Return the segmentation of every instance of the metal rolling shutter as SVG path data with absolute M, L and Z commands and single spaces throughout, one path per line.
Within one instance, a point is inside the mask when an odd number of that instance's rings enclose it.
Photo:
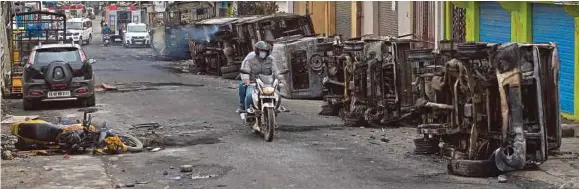
M 352 2 L 350 1 L 336 1 L 335 4 L 336 12 L 335 10 L 336 19 L 335 17 L 336 23 L 336 33 L 342 35 L 342 39 L 349 39 L 351 36 L 351 6 Z
M 480 40 L 484 42 L 491 42 L 500 43 L 507 42 L 511 41 L 511 21 L 510 12 L 502 8 L 498 2 L 480 2 Z
M 560 62 L 559 81 L 559 95 L 561 111 L 570 114 L 574 114 L 574 80 L 575 74 L 574 49 L 576 48 L 574 42 L 574 22 L 573 17 L 569 16 L 561 6 L 544 4 L 533 4 L 532 9 L 532 26 L 533 42 L 553 42 L 557 44 Z
M 379 12 L 378 17 L 379 15 L 378 23 L 379 21 L 379 35 L 384 36 L 397 36 L 398 34 L 398 23 L 397 25 L 398 17 L 397 12 L 393 11 L 392 8 L 392 1 L 378 1 Z

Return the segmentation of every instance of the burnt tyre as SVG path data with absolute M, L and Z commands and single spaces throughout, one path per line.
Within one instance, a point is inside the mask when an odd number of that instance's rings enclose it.
M 124 145 L 127 146 L 127 150 L 130 152 L 141 152 L 143 149 L 143 145 L 141 141 L 135 137 L 131 135 L 127 134 L 119 134 L 118 136 L 121 140 Z
M 224 79 L 232 79 L 230 80 L 236 79 L 236 78 L 239 74 L 239 72 L 233 72 L 229 73 L 226 73 L 222 74 L 221 78 L 222 77 Z
M 414 139 L 415 150 L 414 151 L 415 154 L 423 154 L 421 155 L 433 154 L 439 152 L 440 148 L 439 150 L 438 142 L 436 140 L 420 138 L 418 139 Z
M 453 175 L 469 177 L 493 177 L 497 176 L 501 173 L 496 166 L 494 161 L 490 160 L 470 160 L 458 159 L 454 159 L 449 161 L 447 168 L 449 173 Z
M 221 73 L 223 74 L 237 72 L 239 71 L 239 67 L 235 65 L 231 65 L 233 66 L 224 66 L 220 68 Z

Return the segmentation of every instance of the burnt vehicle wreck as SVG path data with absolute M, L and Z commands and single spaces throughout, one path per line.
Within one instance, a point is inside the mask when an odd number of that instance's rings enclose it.
M 456 175 L 481 177 L 495 176 L 502 172 L 522 169 L 527 167 L 540 165 L 547 160 L 549 151 L 556 150 L 561 146 L 561 137 L 558 92 L 558 56 L 555 44 L 531 44 L 509 43 L 502 44 L 480 43 L 463 43 L 455 46 L 454 58 L 444 63 L 444 65 L 414 64 L 418 71 L 415 90 L 417 95 L 416 106 L 422 117 L 422 123 L 417 127 L 423 138 L 415 139 L 415 153 L 424 154 L 439 153 L 450 160 L 448 167 L 449 172 Z M 409 57 L 416 56 L 422 52 L 410 52 Z
M 408 75 L 400 70 L 408 70 L 408 66 L 404 64 L 406 57 L 404 52 L 410 49 L 412 40 L 405 40 L 388 37 L 367 37 L 360 40 L 351 40 L 343 42 L 342 47 L 334 58 L 328 58 L 324 59 L 325 76 L 323 80 L 324 88 L 324 99 L 326 103 L 322 107 L 320 114 L 329 115 L 339 115 L 349 126 L 361 125 L 376 126 L 382 126 L 410 115 L 403 110 L 403 90 L 411 86 L 403 82 Z
M 296 35 L 307 36 L 311 36 L 315 34 L 311 20 L 309 15 L 303 16 L 295 14 L 280 13 L 266 16 L 252 16 L 233 18 L 217 18 L 200 21 L 195 24 L 197 27 L 204 28 L 205 36 L 206 40 L 189 40 L 189 47 L 194 63 L 199 71 L 214 75 L 218 75 L 225 79 L 235 79 L 239 74 L 239 68 L 243 60 L 247 54 L 253 51 L 253 44 L 259 41 L 265 41 L 272 45 L 277 40 L 284 37 Z

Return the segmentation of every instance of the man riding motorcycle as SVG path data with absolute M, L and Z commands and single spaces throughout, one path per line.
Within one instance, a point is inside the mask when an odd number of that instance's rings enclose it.
M 252 74 L 247 74 L 241 73 L 241 81 L 238 88 L 239 102 L 239 108 L 237 112 L 251 108 L 253 102 L 252 97 L 253 86 L 249 85 L 251 82 L 255 82 L 256 78 L 259 74 L 266 75 L 273 75 L 277 78 L 279 72 L 272 56 L 270 56 L 271 48 L 267 43 L 263 41 L 259 41 L 254 45 L 255 51 L 248 54 L 242 62 L 241 69 L 248 71 L 248 72 Z M 284 109 L 281 105 L 277 110 L 284 111 Z
M 109 35 L 111 34 L 111 30 L 108 25 L 109 24 L 104 24 L 104 26 L 101 33 L 102 33 L 102 41 L 104 44 L 104 37 L 105 35 Z

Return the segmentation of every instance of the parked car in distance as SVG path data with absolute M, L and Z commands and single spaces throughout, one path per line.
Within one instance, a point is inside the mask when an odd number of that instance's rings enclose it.
M 151 43 L 150 34 L 146 24 L 142 23 L 129 23 L 128 25 L 127 23 L 127 28 L 124 32 L 124 37 L 123 46 L 126 47 L 137 46 L 141 46 L 150 47 Z
M 73 19 L 68 19 L 66 22 L 66 39 L 74 41 L 74 42 L 82 45 L 83 44 L 89 44 L 92 40 L 92 34 L 93 30 L 92 26 L 92 22 L 90 19 L 84 18 L 71 18 Z
M 86 54 L 78 44 L 40 44 L 35 46 L 29 56 L 25 58 L 21 61 L 26 62 L 23 73 L 23 107 L 26 111 L 41 107 L 42 102 L 51 101 L 67 101 L 80 102 L 80 106 L 89 107 L 95 105 L 94 81 L 92 66 L 97 60 L 87 58 Z

